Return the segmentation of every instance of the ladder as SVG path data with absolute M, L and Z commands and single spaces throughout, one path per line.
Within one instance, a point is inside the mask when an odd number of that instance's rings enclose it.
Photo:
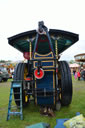
M 11 84 L 10 93 L 9 100 L 8 109 L 7 118 L 7 122 L 10 118 L 10 115 L 16 115 L 20 116 L 20 119 L 23 120 L 22 106 L 22 81 L 12 81 Z M 12 105 L 13 97 L 13 93 L 15 95 L 19 94 L 20 96 L 20 98 L 18 99 L 13 100 L 15 101 L 19 101 L 20 103 L 20 105 L 18 107 L 20 111 L 14 111 L 12 110 L 11 112 L 11 109 L 17 107 Z M 19 89 L 21 90 L 15 93 L 13 90 L 14 88 Z

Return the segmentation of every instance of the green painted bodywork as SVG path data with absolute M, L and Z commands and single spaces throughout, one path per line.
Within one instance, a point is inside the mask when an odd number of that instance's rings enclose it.
M 54 50 L 55 53 L 55 37 L 57 37 L 58 53 L 59 54 L 66 50 L 68 48 L 72 45 L 77 41 L 78 41 L 78 35 L 73 33 L 68 32 L 59 30 L 50 30 L 49 33 L 51 40 Z M 28 32 L 22 33 L 12 37 L 8 38 L 9 44 L 11 45 L 23 53 L 25 52 L 29 52 L 29 43 L 28 39 L 33 38 L 35 39 L 32 41 L 32 53 L 34 48 L 36 37 L 37 32 L 35 31 L 31 32 L 31 35 L 29 30 L 29 32 Z M 49 47 L 49 43 L 48 39 L 46 35 L 39 35 L 38 45 L 37 48 L 37 52 L 40 54 L 45 54 L 49 53 L 50 49 Z

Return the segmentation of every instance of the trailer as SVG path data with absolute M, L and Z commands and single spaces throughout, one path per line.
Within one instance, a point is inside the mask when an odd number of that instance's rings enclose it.
M 76 34 L 69 32 L 61 30 L 51 29 L 47 30 L 49 29 L 45 26 L 43 21 L 42 21 L 38 23 L 38 30 L 34 30 L 25 32 L 14 36 L 9 38 L 8 39 L 8 43 L 13 47 L 22 52 L 24 57 L 27 61 L 26 63 L 18 63 L 15 68 L 13 81 L 21 81 L 23 82 L 22 87 L 22 102 L 23 106 L 27 106 L 25 105 L 29 104 L 30 98 L 32 96 L 34 100 L 34 103 L 43 107 L 51 107 L 57 109 L 58 102 L 59 103 L 62 105 L 67 106 L 71 103 L 72 99 L 72 82 L 70 69 L 68 63 L 65 61 L 59 61 L 60 57 L 60 54 L 75 43 L 76 42 L 77 42 L 79 38 L 78 34 Z M 19 90 L 15 88 L 14 87 L 14 92 L 18 94 L 14 96 L 17 107 L 20 103 L 21 102 L 16 100 L 19 99 L 19 93 L 18 95 Z

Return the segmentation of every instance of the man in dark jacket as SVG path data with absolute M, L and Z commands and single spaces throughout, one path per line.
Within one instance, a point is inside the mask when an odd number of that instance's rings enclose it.
M 84 81 L 85 79 L 85 68 L 81 73 L 81 77 L 82 77 Z

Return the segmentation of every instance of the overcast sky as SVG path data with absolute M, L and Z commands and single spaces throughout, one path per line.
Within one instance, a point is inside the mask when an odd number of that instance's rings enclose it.
M 8 43 L 8 42 L 7 38 L 20 33 L 23 32 L 35 29 L 37 29 L 38 25 L 38 21 L 42 21 L 43 20 L 45 24 L 48 28 L 57 29 L 68 31 L 79 34 L 79 41 L 75 44 L 69 48 L 69 49 L 62 53 L 62 55 L 61 59 L 65 60 L 69 60 L 74 59 L 74 55 L 82 53 L 85 53 L 85 0 L 0 0 L 0 61 L 1 59 L 6 60 L 23 60 L 23 55 L 17 50 L 11 47 Z

